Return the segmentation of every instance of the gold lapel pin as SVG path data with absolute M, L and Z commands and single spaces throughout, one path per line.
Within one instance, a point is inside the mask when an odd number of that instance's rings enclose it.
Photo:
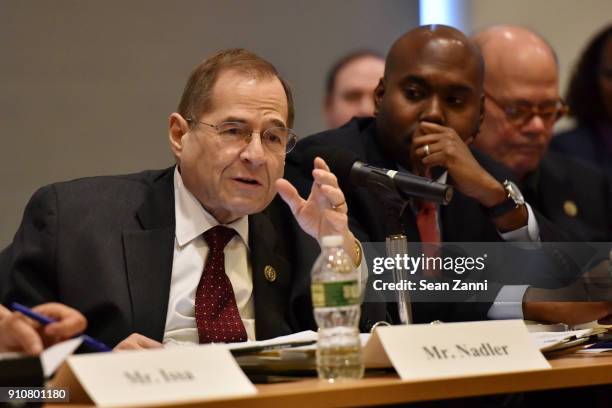
M 566 215 L 570 217 L 575 217 L 578 213 L 578 209 L 576 204 L 571 200 L 566 200 L 563 204 L 563 208 Z
M 276 269 L 269 265 L 266 265 L 264 269 L 264 275 L 266 279 L 270 282 L 274 282 L 275 281 L 277 277 L 277 274 Z

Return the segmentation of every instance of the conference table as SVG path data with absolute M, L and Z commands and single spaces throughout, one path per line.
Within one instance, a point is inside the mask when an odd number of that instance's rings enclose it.
M 314 378 L 306 378 L 295 381 L 271 384 L 257 384 L 258 394 L 246 397 L 229 398 L 211 401 L 178 404 L 171 407 L 233 407 L 238 406 L 242 408 L 255 407 L 337 407 L 393 404 L 510 393 L 612 384 L 612 355 L 590 356 L 579 355 L 568 351 L 547 356 L 553 369 L 456 378 L 422 381 L 401 381 L 395 373 L 368 375 L 364 379 L 334 384 L 329 384 Z M 76 404 L 47 404 L 53 408 L 65 407 L 77 408 Z

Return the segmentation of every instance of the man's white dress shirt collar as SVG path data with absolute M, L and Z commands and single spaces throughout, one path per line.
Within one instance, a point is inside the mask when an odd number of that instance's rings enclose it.
M 184 185 L 177 166 L 174 173 L 175 208 L 176 228 L 176 239 L 180 248 L 198 237 L 211 228 L 220 224 L 200 203 L 197 199 Z M 248 249 L 248 217 L 246 216 L 224 226 L 235 229 Z

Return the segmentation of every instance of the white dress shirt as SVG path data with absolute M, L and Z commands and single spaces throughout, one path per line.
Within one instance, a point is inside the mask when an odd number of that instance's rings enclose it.
M 202 234 L 219 223 L 200 203 L 184 185 L 177 166 L 174 173 L 174 187 L 176 230 L 170 291 L 163 343 L 168 344 L 198 343 L 198 334 L 195 318 L 195 295 L 208 253 L 208 246 Z M 233 288 L 239 312 L 249 340 L 255 340 L 255 329 L 252 272 L 248 244 L 248 217 L 243 217 L 225 226 L 235 230 L 236 234 L 225 247 L 225 270 Z

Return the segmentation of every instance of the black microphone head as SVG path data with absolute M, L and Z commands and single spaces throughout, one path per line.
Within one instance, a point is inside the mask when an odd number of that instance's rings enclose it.
M 304 150 L 303 157 L 302 170 L 310 177 L 314 166 L 314 159 L 319 156 L 325 161 L 337 178 L 341 189 L 346 193 L 350 190 L 350 179 L 351 169 L 354 163 L 360 160 L 358 156 L 352 151 L 335 146 L 319 144 L 310 147 Z

